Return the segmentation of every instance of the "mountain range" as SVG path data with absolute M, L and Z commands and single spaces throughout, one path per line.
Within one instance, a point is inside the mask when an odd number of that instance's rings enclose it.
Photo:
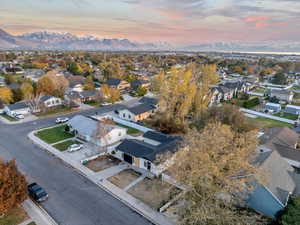
M 164 51 L 168 50 L 189 51 L 217 51 L 240 52 L 300 52 L 300 42 L 289 43 L 291 42 L 282 43 L 274 42 L 250 43 L 231 43 L 225 42 L 202 44 L 176 46 L 165 42 L 151 43 L 140 43 L 131 41 L 127 39 L 102 39 L 92 36 L 85 36 L 81 37 L 68 33 L 60 33 L 43 31 L 41 32 L 28 33 L 17 36 L 10 34 L 0 28 L 0 50 L 8 50 L 12 49 L 23 50 L 105 50 L 120 51 L 124 50 L 139 51 Z

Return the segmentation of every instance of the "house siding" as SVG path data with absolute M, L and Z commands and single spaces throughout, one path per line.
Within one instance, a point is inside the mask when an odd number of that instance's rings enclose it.
M 285 207 L 263 186 L 258 186 L 251 195 L 247 202 L 247 205 L 256 211 L 272 218 L 275 218 L 276 214 Z

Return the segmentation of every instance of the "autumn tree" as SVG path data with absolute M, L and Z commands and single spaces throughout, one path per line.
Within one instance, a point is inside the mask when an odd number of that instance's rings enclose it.
M 3 88 L 0 88 L 0 98 L 3 102 L 7 104 L 13 101 L 13 91 L 12 93 L 11 89 L 5 87 L 1 87 Z
M 118 102 L 116 101 L 120 100 L 120 91 L 118 89 L 114 88 L 110 88 L 110 101 L 113 103 Z
M 252 187 L 248 186 L 255 176 L 260 181 L 259 171 L 251 162 L 255 154 L 255 150 L 257 146 L 257 133 L 254 131 L 241 133 L 233 131 L 230 126 L 216 122 L 208 124 L 200 133 L 196 130 L 190 130 L 185 138 L 181 149 L 175 154 L 174 161 L 171 171 L 175 178 L 187 187 L 187 190 L 184 197 L 186 204 L 181 210 L 182 211 L 180 222 L 184 225 L 233 225 L 255 225 L 260 224 L 260 217 L 244 208 L 238 208 L 237 205 L 241 205 L 242 200 L 246 200 L 247 196 L 239 193 L 246 193 Z
M 27 82 L 26 82 L 22 83 L 22 84 L 20 88 L 20 90 L 22 94 L 23 99 L 29 99 L 33 97 L 34 93 L 34 89 L 31 83 Z
M 93 77 L 92 76 L 88 76 L 85 81 L 84 88 L 86 90 L 95 90 L 95 85 L 94 84 Z
M 51 78 L 49 77 L 51 76 L 44 75 L 38 80 L 37 85 L 37 93 L 40 94 L 42 93 L 43 94 L 53 95 L 56 89 L 55 84 Z
M 14 208 L 19 206 L 23 201 L 27 199 L 27 183 L 24 175 L 19 172 L 17 168 L 15 160 L 10 160 L 12 161 L 7 162 L 2 159 L 0 159 L 0 214 L 5 214 L 10 210 Z

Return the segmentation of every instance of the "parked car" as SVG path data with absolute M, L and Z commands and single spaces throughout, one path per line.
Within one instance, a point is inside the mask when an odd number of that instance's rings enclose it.
M 81 144 L 73 144 L 69 146 L 67 151 L 69 152 L 73 152 L 78 151 L 83 148 L 83 145 Z
M 36 183 L 31 183 L 33 184 L 28 185 L 28 192 L 30 197 L 34 200 L 38 202 L 40 202 L 44 201 L 48 198 L 48 194 L 47 193 L 41 186 Z
M 57 118 L 56 121 L 57 124 L 61 123 L 65 123 L 65 122 L 69 121 L 69 118 L 65 117 L 66 118 Z
M 112 103 L 103 103 L 100 105 L 105 106 L 112 105 Z
M 25 118 L 24 115 L 20 114 L 14 114 L 14 117 L 18 119 L 24 119 Z

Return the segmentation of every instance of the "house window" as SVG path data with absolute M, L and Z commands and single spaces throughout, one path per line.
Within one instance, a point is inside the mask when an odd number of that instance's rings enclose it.
M 59 104 L 59 100 L 57 98 L 56 103 Z
M 131 115 L 128 115 L 128 118 L 131 119 Z
M 124 119 L 126 116 L 124 112 L 123 115 Z
M 151 162 L 147 161 L 144 161 L 144 167 L 148 169 L 146 170 L 151 170 Z
M 118 135 L 121 136 L 121 132 L 120 131 Z

